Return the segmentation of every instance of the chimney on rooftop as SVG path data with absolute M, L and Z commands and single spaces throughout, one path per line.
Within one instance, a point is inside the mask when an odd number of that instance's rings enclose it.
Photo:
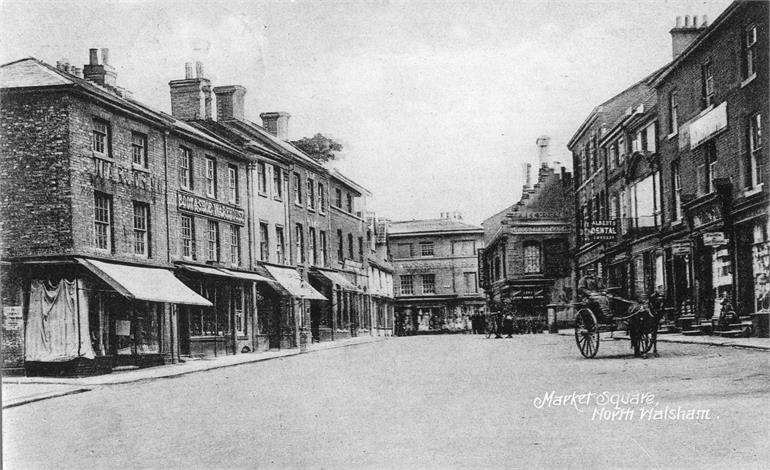
M 288 140 L 288 121 L 290 117 L 290 114 L 286 112 L 269 112 L 260 114 L 260 118 L 262 119 L 264 128 L 269 132 L 278 138 L 284 141 Z
M 244 99 L 247 89 L 239 85 L 231 85 L 212 88 L 216 98 L 217 120 L 221 121 L 232 120 L 244 120 Z
M 670 32 L 672 39 L 672 55 L 674 59 L 679 55 L 706 29 L 708 25 L 707 17 L 703 15 L 701 24 L 699 26 L 697 16 L 693 15 L 691 23 L 689 15 L 685 15 L 683 25 L 681 16 L 677 16 L 675 26 Z
M 212 115 L 211 104 L 212 106 L 211 82 L 203 75 L 203 66 L 201 62 L 195 62 L 196 77 L 193 76 L 191 63 L 185 63 L 185 79 L 173 80 L 169 82 L 170 90 L 172 115 L 178 119 L 187 120 L 211 119 Z
M 83 70 L 83 74 L 84 78 L 99 85 L 107 87 L 116 87 L 116 71 L 109 63 L 109 49 L 105 48 L 101 49 L 102 55 L 102 63 L 99 65 L 98 56 L 98 49 L 93 48 L 89 50 L 89 63 L 84 65 Z
M 549 136 L 544 135 L 537 138 L 536 143 L 538 147 L 538 151 L 539 163 L 540 167 L 547 167 L 549 164 L 550 155 L 549 150 L 550 140 L 551 140 Z

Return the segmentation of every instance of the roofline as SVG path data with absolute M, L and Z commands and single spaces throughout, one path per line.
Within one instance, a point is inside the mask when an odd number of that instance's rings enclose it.
M 484 235 L 484 229 L 459 229 L 457 230 L 445 230 L 427 231 L 423 230 L 419 231 L 395 233 L 389 232 L 388 235 L 389 238 L 397 238 L 413 236 L 424 235 L 442 235 L 465 234 L 479 234 Z
M 663 80 L 683 61 L 708 38 L 740 7 L 750 2 L 744 1 L 733 1 L 694 41 L 683 51 L 660 71 L 651 83 L 651 87 L 658 87 Z
M 372 197 L 372 193 L 367 189 L 344 175 L 336 168 L 332 168 L 329 172 L 331 178 L 339 180 L 360 193 L 360 196 Z

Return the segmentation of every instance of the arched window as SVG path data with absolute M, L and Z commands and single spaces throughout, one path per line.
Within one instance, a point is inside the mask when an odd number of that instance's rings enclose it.
M 538 273 L 542 272 L 541 255 L 541 247 L 539 243 L 535 242 L 526 242 L 524 245 L 524 273 Z

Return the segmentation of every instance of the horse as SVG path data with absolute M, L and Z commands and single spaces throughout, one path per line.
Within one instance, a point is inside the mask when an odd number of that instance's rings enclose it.
M 629 315 L 625 317 L 628 327 L 629 334 L 631 341 L 631 348 L 633 348 L 635 357 L 642 357 L 646 358 L 647 353 L 652 349 L 654 357 L 659 357 L 657 349 L 657 334 L 660 321 L 664 310 L 651 299 L 648 301 L 640 304 L 635 302 L 629 309 Z

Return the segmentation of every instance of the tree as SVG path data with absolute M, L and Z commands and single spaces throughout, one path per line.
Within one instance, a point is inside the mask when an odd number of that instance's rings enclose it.
M 316 160 L 322 162 L 327 162 L 331 160 L 335 160 L 337 156 L 336 152 L 342 151 L 342 145 L 334 140 L 319 133 L 314 136 L 309 138 L 305 137 L 299 140 L 290 142 L 295 146 Z

